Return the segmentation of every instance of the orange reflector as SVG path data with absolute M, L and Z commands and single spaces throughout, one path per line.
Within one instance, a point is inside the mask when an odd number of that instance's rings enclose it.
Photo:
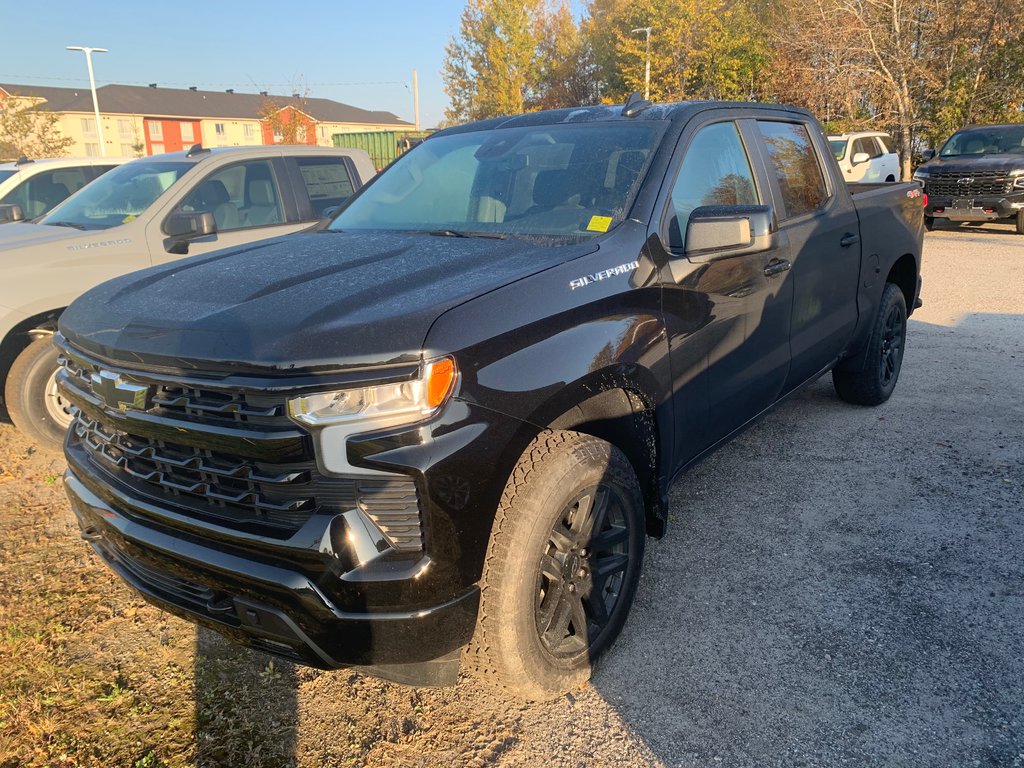
M 448 397 L 452 391 L 456 376 L 456 367 L 453 359 L 445 358 L 429 365 L 426 374 L 426 390 L 428 407 L 432 409 L 439 407 Z

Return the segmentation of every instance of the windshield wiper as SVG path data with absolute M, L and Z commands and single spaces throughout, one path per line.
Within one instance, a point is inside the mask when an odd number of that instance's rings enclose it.
M 78 223 L 66 221 L 57 221 L 53 222 L 46 222 L 47 225 L 55 226 L 68 227 L 84 231 L 88 230 L 86 226 Z
M 432 236 L 465 238 L 469 237 L 504 240 L 508 239 L 508 235 L 500 233 L 472 231 L 461 231 L 449 229 L 429 230 L 425 233 Z

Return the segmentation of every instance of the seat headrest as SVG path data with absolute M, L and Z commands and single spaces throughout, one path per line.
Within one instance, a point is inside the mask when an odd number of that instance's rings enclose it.
M 270 180 L 254 180 L 249 182 L 248 192 L 249 191 L 250 204 L 256 206 L 267 206 L 274 205 L 274 198 L 272 184 Z
M 223 182 L 216 179 L 203 181 L 200 191 L 200 196 L 205 205 L 219 205 L 227 202 L 231 199 Z
M 538 173 L 535 180 L 532 195 L 534 203 L 541 206 L 558 206 L 566 203 L 579 191 L 576 187 L 574 178 L 570 170 L 547 170 Z

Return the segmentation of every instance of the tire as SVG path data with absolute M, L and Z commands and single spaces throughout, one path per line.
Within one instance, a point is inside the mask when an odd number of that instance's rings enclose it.
M 1015 220 L 1015 227 L 1016 233 L 1024 235 L 1024 209 L 1018 210 Z
M 924 226 L 927 231 L 933 231 L 936 226 L 934 217 L 924 216 Z
M 55 377 L 59 368 L 58 359 L 59 353 L 50 336 L 34 340 L 15 360 L 9 371 L 5 388 L 5 403 L 11 418 L 16 427 L 43 449 L 60 453 L 66 431 L 72 420 L 69 404 L 61 398 L 56 389 Z
M 524 699 L 549 700 L 581 686 L 589 680 L 594 662 L 612 645 L 625 623 L 640 575 L 645 541 L 645 514 L 640 488 L 631 465 L 619 449 L 602 440 L 572 431 L 543 432 L 527 448 L 506 484 L 494 522 L 483 573 L 478 626 L 465 660 L 476 677 Z
M 905 347 L 907 320 L 906 302 L 902 290 L 893 283 L 887 283 L 883 292 L 868 344 L 864 366 L 858 371 L 844 371 L 834 368 L 832 375 L 834 388 L 841 399 L 854 404 L 873 406 L 883 403 L 890 397 L 896 385 L 901 367 Z
M 888 183 L 892 183 L 896 181 L 895 176 L 891 174 L 886 177 L 885 182 Z

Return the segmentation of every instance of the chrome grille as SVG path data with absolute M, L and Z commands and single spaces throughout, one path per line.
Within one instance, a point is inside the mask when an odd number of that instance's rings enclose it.
M 1013 179 L 1003 172 L 945 172 L 941 173 L 932 173 L 925 183 L 925 192 L 931 196 L 966 197 L 1009 194 L 1013 189 Z

